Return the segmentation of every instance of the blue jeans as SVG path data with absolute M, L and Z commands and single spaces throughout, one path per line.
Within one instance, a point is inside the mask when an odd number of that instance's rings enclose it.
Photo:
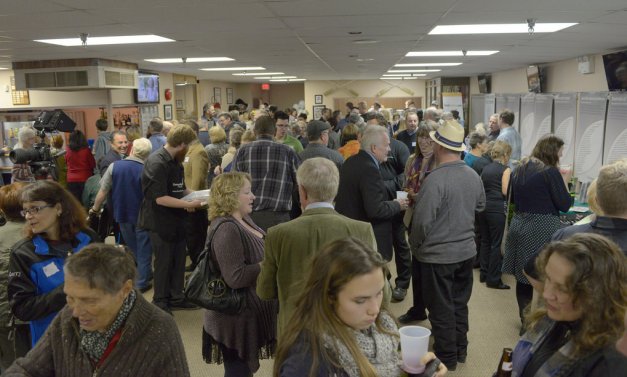
M 136 284 L 136 288 L 141 289 L 148 285 L 153 276 L 152 263 L 152 252 L 149 231 L 137 228 L 135 224 L 131 223 L 119 223 L 123 238 L 126 244 L 134 253 L 138 269 L 138 278 Z

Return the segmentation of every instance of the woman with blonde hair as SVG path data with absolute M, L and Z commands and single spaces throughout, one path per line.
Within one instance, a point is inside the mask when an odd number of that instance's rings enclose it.
M 627 358 L 617 353 L 615 346 L 624 331 L 624 318 L 627 307 L 627 259 L 618 246 L 603 236 L 588 233 L 575 235 L 563 241 L 556 241 L 546 245 L 535 263 L 543 282 L 543 292 L 544 306 L 535 310 L 527 317 L 528 330 L 519 341 L 513 353 L 513 376 L 542 376 L 553 377 L 595 376 L 613 377 L 624 376 L 627 369 Z
M 255 292 L 256 280 L 260 272 L 260 263 L 263 258 L 264 239 L 265 233 L 250 218 L 255 197 L 251 191 L 251 179 L 249 175 L 241 172 L 232 172 L 219 175 L 213 180 L 209 202 L 209 217 L 211 222 L 205 247 L 207 258 L 212 258 L 216 263 L 226 284 L 232 289 L 246 289 L 246 305 L 238 314 L 227 314 L 210 310 L 205 310 L 202 354 L 207 363 L 224 363 L 226 377 L 245 377 L 250 376 L 259 369 L 259 358 L 271 358 L 274 350 L 276 336 L 277 306 L 276 300 L 262 301 Z
M 486 197 L 486 207 L 483 213 L 477 217 L 480 221 L 479 226 L 482 231 L 480 258 L 480 282 L 486 282 L 489 288 L 500 289 L 509 289 L 510 287 L 504 284 L 501 279 L 501 269 L 502 265 L 501 246 L 504 231 L 506 216 L 505 212 L 507 191 L 511 172 L 508 164 L 512 149 L 510 145 L 504 141 L 499 140 L 494 143 L 491 153 L 492 162 L 485 166 L 482 171 L 481 176 Z
M 382 301 L 386 272 L 385 262 L 377 252 L 358 239 L 350 237 L 331 242 L 325 246 L 313 260 L 310 274 L 304 279 L 304 288 L 297 300 L 297 306 L 290 322 L 282 336 L 275 361 L 273 377 L 313 377 L 320 376 L 363 377 L 396 377 L 401 375 L 398 350 L 399 336 L 396 323 Z M 437 376 L 442 376 L 447 370 L 442 365 Z M 427 359 L 435 358 L 433 354 L 428 354 Z

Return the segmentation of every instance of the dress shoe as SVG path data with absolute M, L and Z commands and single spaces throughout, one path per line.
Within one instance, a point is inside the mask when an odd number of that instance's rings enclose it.
M 182 302 L 170 303 L 170 309 L 174 311 L 179 310 L 195 310 L 200 309 L 200 307 L 192 303 L 185 301 L 180 301 Z
M 417 315 L 409 311 L 408 312 L 398 317 L 398 319 L 399 323 L 403 324 L 407 324 L 418 321 L 423 321 L 427 319 L 427 315 L 423 312 L 421 315 Z
M 487 284 L 487 287 L 490 288 L 494 289 L 505 290 L 510 289 L 510 286 L 507 285 L 502 282 L 497 283 L 499 284 Z
M 407 292 L 407 289 L 398 287 L 397 287 L 392 290 L 392 299 L 394 302 L 398 302 L 403 301 L 406 296 Z
M 482 275 L 480 275 L 480 280 L 479 278 L 480 283 L 482 283 L 486 282 L 486 277 Z
M 147 285 L 138 289 L 141 293 L 144 293 L 148 291 L 153 288 L 153 287 L 152 283 L 148 283 Z

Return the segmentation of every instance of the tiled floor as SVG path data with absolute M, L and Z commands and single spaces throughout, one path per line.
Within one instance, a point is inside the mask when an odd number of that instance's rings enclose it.
M 471 299 L 469 305 L 470 313 L 469 352 L 466 364 L 458 364 L 457 371 L 447 374 L 451 376 L 476 377 L 486 377 L 491 376 L 497 365 L 503 347 L 513 347 L 518 338 L 519 324 L 514 290 L 495 290 L 486 288 L 484 284 L 478 283 L 478 270 L 475 270 L 475 282 Z M 192 377 L 223 377 L 223 369 L 221 365 L 208 365 L 202 359 L 201 352 L 202 310 L 175 312 L 175 318 L 182 336 L 187 355 Z M 398 316 L 404 313 L 411 305 L 411 290 L 403 302 L 391 304 L 391 310 L 394 315 Z M 272 375 L 272 360 L 264 360 L 255 376 L 268 377 Z M 505 276 L 504 281 L 514 287 L 515 283 L 509 276 Z M 425 321 L 419 324 L 429 328 L 429 322 Z M 149 299 L 152 295 L 152 290 L 145 294 Z M 394 267 L 391 265 L 394 274 Z

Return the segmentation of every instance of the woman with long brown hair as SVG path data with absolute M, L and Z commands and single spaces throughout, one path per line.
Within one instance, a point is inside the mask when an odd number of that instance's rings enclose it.
M 304 279 L 304 288 L 297 300 L 297 307 L 288 326 L 281 338 L 275 361 L 273 377 L 310 377 L 335 375 L 339 377 L 398 377 L 401 373 L 398 350 L 399 338 L 397 325 L 382 300 L 386 273 L 385 262 L 377 252 L 356 238 L 346 238 L 332 242 L 325 246 L 313 260 L 310 275 Z M 447 371 L 442 364 L 437 375 L 442 377 Z M 429 353 L 423 362 L 436 357 Z
M 537 269 L 540 273 L 542 282 L 544 305 L 527 317 L 528 329 L 518 343 L 513 353 L 513 375 L 520 376 L 572 377 L 577 376 L 623 376 L 627 368 L 627 358 L 617 353 L 616 344 L 624 331 L 624 318 L 627 307 L 627 259 L 617 245 L 603 236 L 589 233 L 575 235 L 563 241 L 552 242 L 543 249 L 536 262 Z

